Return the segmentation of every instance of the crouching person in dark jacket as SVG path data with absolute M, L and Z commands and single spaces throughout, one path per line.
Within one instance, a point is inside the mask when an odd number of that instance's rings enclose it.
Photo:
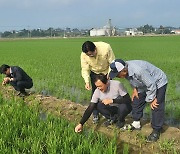
M 132 109 L 131 104 L 131 100 L 129 95 L 124 87 L 119 81 L 113 80 L 108 80 L 106 75 L 100 74 L 98 74 L 95 79 L 95 84 L 97 88 L 96 89 L 92 97 L 91 102 L 88 107 L 85 111 L 83 116 L 80 122 L 75 128 L 75 132 L 81 132 L 83 128 L 83 125 L 88 119 L 92 113 L 94 108 L 97 107 L 97 110 L 108 120 L 103 124 L 106 126 L 116 123 L 117 128 L 121 128 L 124 126 L 125 122 L 125 117 L 130 113 Z
M 13 86 L 15 90 L 19 92 L 20 93 L 16 94 L 22 97 L 27 96 L 28 94 L 25 90 L 25 89 L 29 89 L 32 88 L 33 84 L 33 82 L 31 78 L 32 77 L 29 77 L 23 69 L 17 66 L 11 66 L 4 64 L 0 67 L 0 72 L 1 74 L 5 74 L 6 76 L 3 81 L 2 84 L 3 85 L 9 84 Z

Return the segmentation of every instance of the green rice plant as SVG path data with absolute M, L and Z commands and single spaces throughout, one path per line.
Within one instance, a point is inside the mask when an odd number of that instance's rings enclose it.
M 136 136 L 138 138 L 139 144 L 140 149 L 142 146 L 143 145 L 146 143 L 145 139 L 145 135 L 144 135 L 141 133 L 137 133 Z
M 178 120 L 180 116 L 180 112 L 177 111 L 180 111 L 180 107 L 179 104 L 178 106 L 179 102 L 178 100 L 176 100 L 172 101 L 166 102 L 166 107 L 165 105 L 166 109 L 166 115 L 169 117 L 175 117 L 173 118 Z
M 116 58 L 121 58 L 125 60 L 129 60 L 138 59 L 146 60 L 152 63 L 163 70 L 167 75 L 168 79 L 168 83 L 166 99 L 166 110 L 168 113 L 172 110 L 172 106 L 167 102 L 175 102 L 175 106 L 179 106 L 180 99 L 180 72 L 176 70 L 178 70 L 180 66 L 180 51 L 179 53 L 180 45 L 180 36 L 158 36 L 154 37 L 102 37 L 88 38 L 46 39 L 36 39 L 0 40 L 0 54 L 1 52 L 0 60 L 2 64 L 16 65 L 20 66 L 32 77 L 34 82 L 34 86 L 31 90 L 41 94 L 49 95 L 53 95 L 59 98 L 64 98 L 69 99 L 78 103 L 81 103 L 90 101 L 91 91 L 85 90 L 84 86 L 84 82 L 81 76 L 80 58 L 81 50 L 81 46 L 85 40 L 95 41 L 102 41 L 106 42 L 110 44 L 115 54 Z M 130 94 L 132 93 L 132 89 L 127 81 L 123 79 L 116 79 L 121 81 L 125 86 Z M 174 107 L 173 112 L 179 118 L 179 108 Z M 3 76 L 0 78 L 3 79 Z
M 40 117 L 38 105 L 31 106 L 27 106 L 21 99 L 16 100 L 5 100 L 0 96 L 1 103 L 0 106 L 0 149 L 1 153 L 34 153 L 38 154 L 43 153 L 75 153 L 73 154 L 80 153 L 96 153 L 115 154 L 117 147 L 115 138 L 112 140 L 106 137 L 102 134 L 99 134 L 90 130 L 86 130 L 79 134 L 75 133 L 74 130 L 75 125 L 62 118 L 58 118 L 50 114 L 51 113 L 47 114 L 46 119 L 41 119 Z
M 123 154 L 128 154 L 129 152 L 129 144 L 125 143 L 123 145 Z
M 160 149 L 163 153 L 170 154 L 172 153 L 177 154 L 177 153 L 174 147 L 175 143 L 173 139 L 169 140 L 170 139 L 165 139 L 162 141 L 160 141 L 159 145 Z

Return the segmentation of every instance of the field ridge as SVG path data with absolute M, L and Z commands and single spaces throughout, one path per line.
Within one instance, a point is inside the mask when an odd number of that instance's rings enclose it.
M 173 147 L 177 152 L 180 151 L 180 147 L 178 146 L 180 142 L 180 129 L 173 127 L 169 127 L 168 125 L 164 125 L 164 130 L 165 130 L 164 134 L 163 132 L 159 141 L 155 143 L 146 143 L 144 139 L 144 135 L 148 135 L 152 130 L 150 125 L 150 121 L 142 121 L 143 126 L 141 131 L 128 132 L 128 131 L 123 132 L 118 130 L 113 126 L 107 128 L 102 125 L 105 119 L 101 117 L 100 123 L 97 125 L 92 124 L 92 118 L 91 118 L 86 122 L 84 130 L 85 129 L 89 129 L 90 128 L 94 130 L 95 131 L 103 133 L 108 136 L 113 137 L 116 133 L 118 138 L 119 151 L 123 150 L 121 149 L 124 143 L 130 144 L 129 145 L 130 149 L 130 153 L 144 152 L 148 154 L 148 153 L 152 153 L 156 151 L 161 153 L 162 152 L 159 146 L 161 142 L 166 141 L 173 141 Z M 55 115 L 58 116 L 63 117 L 76 125 L 79 121 L 87 106 L 83 106 L 83 105 L 72 102 L 68 100 L 62 100 L 55 98 L 57 97 L 49 96 L 45 96 L 37 94 L 33 94 L 23 99 L 29 106 L 30 105 L 31 105 L 39 103 L 41 110 L 42 113 L 46 114 L 50 113 Z M 14 98 L 15 99 L 22 99 L 16 96 L 15 97 L 14 96 L 15 94 L 14 90 L 10 87 L 4 87 L 0 86 L 1 92 L 4 98 L 6 99 L 10 99 L 10 97 L 14 97 Z M 126 123 L 130 123 L 132 120 L 130 116 L 129 115 L 126 119 Z

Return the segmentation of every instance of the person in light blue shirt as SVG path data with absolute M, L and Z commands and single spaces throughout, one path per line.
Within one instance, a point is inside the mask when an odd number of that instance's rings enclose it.
M 126 61 L 126 62 L 121 59 L 115 59 L 110 65 L 111 70 L 109 74 L 109 76 L 111 79 L 116 77 L 121 78 L 126 78 L 130 83 L 133 89 L 132 98 L 132 112 L 133 120 L 134 120 L 132 124 L 128 126 L 128 129 L 134 130 L 135 129 L 139 129 L 141 128 L 140 121 L 143 115 L 143 110 L 146 104 L 146 102 L 149 102 L 152 110 L 152 118 L 151 123 L 153 130 L 151 134 L 147 137 L 147 141 L 150 142 L 157 141 L 159 138 L 164 122 L 165 100 L 165 96 L 167 84 L 168 83 L 167 78 L 164 72 L 163 71 L 152 64 L 146 61 L 140 60 L 134 60 Z

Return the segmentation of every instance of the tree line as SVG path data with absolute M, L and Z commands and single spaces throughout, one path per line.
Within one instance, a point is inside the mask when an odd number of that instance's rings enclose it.
M 7 31 L 0 33 L 0 37 L 3 38 L 20 38 L 37 37 L 71 37 L 86 36 L 90 36 L 90 30 L 88 29 L 84 29 L 80 30 L 76 28 L 73 29 L 69 28 L 63 29 L 59 28 L 55 29 L 51 27 L 45 30 L 39 29 L 41 28 L 31 30 L 25 29 L 20 30 L 18 31 L 14 30 L 10 31 Z M 151 25 L 146 24 L 146 25 L 138 27 L 137 30 L 143 32 L 144 35 L 149 34 L 171 34 L 172 29 L 176 29 L 178 28 L 170 27 L 165 27 L 161 25 L 160 27 L 156 28 Z
M 85 36 L 89 36 L 89 30 L 79 30 L 76 28 L 72 29 L 68 28 L 64 29 L 56 28 L 58 29 L 51 28 L 45 29 L 47 30 L 43 30 L 39 28 L 37 29 L 30 30 L 26 29 L 20 30 L 18 31 L 14 30 L 10 31 L 6 31 L 2 33 L 0 33 L 0 36 L 3 38 L 21 38 L 38 37 L 70 37 Z

